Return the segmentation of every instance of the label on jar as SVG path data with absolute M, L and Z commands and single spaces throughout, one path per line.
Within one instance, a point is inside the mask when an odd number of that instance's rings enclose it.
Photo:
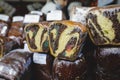
M 27 23 L 38 23 L 40 19 L 40 16 L 38 15 L 27 14 L 26 16 L 25 14 L 24 21 L 22 22 Z
M 9 16 L 2 14 L 0 14 L 0 20 L 7 21 L 9 20 Z
M 14 15 L 13 20 L 12 22 L 23 21 L 24 17 L 23 19 L 23 16 L 15 16 Z
M 37 64 L 46 64 L 46 62 L 47 54 L 35 53 L 33 55 L 33 62 Z
M 48 21 L 57 20 L 62 20 L 62 11 L 60 10 L 53 10 L 55 11 L 51 11 L 48 13 L 47 14 L 46 20 Z

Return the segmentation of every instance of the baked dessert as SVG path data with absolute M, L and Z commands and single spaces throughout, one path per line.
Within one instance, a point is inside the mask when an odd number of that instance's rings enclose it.
M 8 35 L 9 36 L 22 37 L 23 35 L 23 17 L 21 16 L 14 16 L 12 19 L 12 21 L 11 26 L 9 30 Z
M 24 32 L 25 30 L 26 39 L 29 49 L 33 52 L 48 52 L 49 51 L 48 38 L 48 28 L 47 30 L 49 23 L 47 22 L 43 22 L 39 23 L 35 23 L 29 24 L 25 27 Z
M 109 6 L 97 8 L 92 9 L 89 13 L 87 17 L 87 22 L 89 30 L 89 34 L 91 38 L 91 39 L 95 45 L 120 45 L 120 37 L 119 32 L 120 32 L 119 28 L 120 24 L 120 7 L 119 5 L 115 5 L 113 6 Z
M 79 56 L 79 58 L 72 62 L 70 61 L 65 60 L 61 60 L 57 58 L 54 60 L 53 67 L 53 80 L 83 80 L 86 73 L 87 67 L 87 65 L 85 59 L 82 54 Z
M 65 21 L 56 21 L 50 24 L 49 31 L 48 30 L 49 38 L 49 43 L 51 54 L 55 57 L 59 56 L 58 57 L 58 58 L 63 59 L 69 60 L 73 61 L 77 59 L 75 58 L 78 58 L 78 55 L 81 50 L 82 50 L 82 45 L 83 47 L 84 43 L 87 33 L 86 27 L 79 23 L 71 21 L 67 21 L 67 20 Z
M 96 73 L 96 80 L 119 80 L 120 78 L 120 47 L 98 47 L 95 52 L 94 59 L 95 57 L 96 65 L 96 71 L 95 69 Z
M 7 37 L 0 36 L 0 57 L 4 56 L 6 54 L 10 51 L 14 49 L 16 49 L 20 47 L 18 43 L 15 41 Z
M 8 54 L 1 58 L 0 63 L 0 69 L 1 67 L 0 72 L 0 77 L 2 77 L 6 80 L 16 80 L 21 77 L 28 68 L 31 63 L 31 58 L 32 54 L 28 52 L 24 51 L 21 49 L 17 50 L 15 50 L 8 53 Z
M 24 27 L 23 21 L 23 17 L 21 16 L 14 16 L 12 19 L 11 27 L 10 28 L 8 32 L 7 37 L 8 37 L 13 40 L 17 42 L 20 46 L 22 49 L 24 45 L 23 42 L 24 38 L 23 25 Z
M 53 63 L 54 59 L 53 56 L 49 55 L 51 54 L 39 53 L 34 53 L 33 56 L 33 60 L 32 69 L 33 75 L 32 75 L 34 79 L 35 80 L 53 80 L 52 77 L 52 71 Z

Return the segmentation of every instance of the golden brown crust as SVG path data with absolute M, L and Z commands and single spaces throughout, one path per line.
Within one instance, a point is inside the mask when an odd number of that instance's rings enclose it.
M 1 43 L 0 44 L 0 59 L 3 55 L 3 47 Z
M 55 23 L 61 23 L 68 26 L 69 27 L 74 27 L 72 26 L 77 27 L 75 26 L 80 27 L 81 31 L 86 32 L 87 30 L 86 26 L 82 25 L 81 23 L 68 20 L 64 20 L 62 21 L 55 21 L 51 23 L 51 25 Z
M 99 8 L 105 9 L 116 8 L 120 7 L 120 5 L 110 5 L 108 6 L 101 7 Z
M 89 11 L 100 10 L 102 9 L 103 10 L 109 9 L 118 8 L 120 7 L 120 5 L 109 5 L 109 6 L 97 7 L 95 7 Z

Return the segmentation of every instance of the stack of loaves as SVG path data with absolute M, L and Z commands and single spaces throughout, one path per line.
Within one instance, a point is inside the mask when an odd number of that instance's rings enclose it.
M 30 51 L 34 52 L 33 57 L 33 62 L 32 66 L 33 78 L 36 80 L 52 80 L 52 71 L 53 57 L 50 55 L 49 50 L 49 45 L 48 34 L 49 22 L 42 22 L 38 23 L 33 23 L 26 25 L 25 29 L 23 30 L 25 30 L 26 40 L 28 47 L 30 50 Z
M 96 80 L 119 80 L 120 78 L 120 34 L 119 36 L 120 29 L 119 31 L 120 23 L 120 7 L 119 5 L 117 6 L 110 6 L 99 8 L 95 8 L 89 11 L 91 12 L 88 13 L 87 20 L 89 32 L 90 37 L 93 43 L 97 46 L 94 51 L 94 59 L 96 62 L 96 68 L 95 72 L 96 76 Z
M 83 45 L 84 45 L 85 39 L 87 35 L 87 31 L 86 27 L 79 23 L 65 20 L 67 21 L 55 21 L 47 23 L 47 25 L 46 26 L 46 22 L 32 24 L 28 24 L 25 28 L 26 38 L 29 49 L 33 52 L 34 52 L 33 59 L 34 65 L 36 64 L 36 66 L 34 66 L 33 67 L 37 74 L 35 76 L 39 76 L 39 79 L 37 78 L 36 80 L 77 80 L 82 79 L 86 71 L 86 62 L 84 57 L 82 53 L 81 53 Z M 38 71 L 39 73 L 39 74 L 37 73 Z M 46 53 L 48 54 L 45 54 Z
M 53 79 L 56 80 L 78 80 L 82 79 L 84 74 L 86 71 L 86 65 L 87 67 L 85 59 L 82 53 L 81 53 L 87 33 L 86 27 L 79 23 L 70 21 L 57 21 L 52 23 L 51 23 L 48 34 L 49 34 L 49 43 L 51 54 L 55 57 L 56 57 L 53 64 Z
M 14 24 L 14 22 L 11 22 L 10 17 L 6 15 L 0 14 L 0 57 L 5 56 L 3 55 L 8 54 L 6 53 L 12 50 L 17 48 L 21 48 L 22 47 L 22 43 L 21 39 L 22 41 L 22 36 L 21 35 L 23 34 L 21 33 L 23 32 L 19 32 L 17 31 L 21 28 L 22 30 L 22 26 L 20 25 L 21 26 L 16 25 L 21 23 L 17 22 L 17 24 Z M 14 28 L 16 29 L 13 29 L 13 26 L 17 26 L 15 27 Z M 21 34 L 20 36 L 17 34 Z M 16 36 L 16 35 L 18 35 L 18 36 Z

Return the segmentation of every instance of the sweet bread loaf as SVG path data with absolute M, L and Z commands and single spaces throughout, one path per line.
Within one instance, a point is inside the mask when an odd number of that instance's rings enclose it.
M 82 54 L 80 57 L 79 55 L 79 58 L 74 61 L 70 62 L 72 61 L 62 60 L 61 60 L 57 58 L 54 60 L 53 67 L 53 80 L 84 80 L 84 77 L 86 73 L 87 67 L 86 69 L 87 65 L 85 59 Z
M 4 56 L 5 54 L 14 49 L 19 48 L 19 44 L 15 41 L 7 37 L 0 36 L 0 57 Z
M 67 20 L 65 21 L 57 21 L 50 24 L 49 31 L 48 30 L 49 38 L 49 44 L 51 53 L 54 57 L 58 57 L 57 56 L 61 59 L 71 60 L 75 60 L 78 56 L 79 53 L 82 49 L 82 45 L 83 47 L 84 43 L 87 33 L 86 27 L 79 23 L 71 21 L 67 21 Z
M 8 32 L 7 37 L 10 37 L 8 38 L 12 39 L 18 43 L 21 47 L 22 49 L 23 45 L 24 35 L 23 28 L 23 24 L 24 26 L 23 21 L 23 17 L 21 16 L 14 16 L 12 19 L 11 27 L 10 28 Z
M 0 77 L 3 77 L 4 79 L 11 80 L 17 80 L 17 78 L 20 78 L 28 68 L 30 66 L 31 62 L 31 58 L 32 54 L 28 52 L 24 51 L 21 49 L 19 50 L 15 50 L 8 53 L 8 54 L 1 58 L 0 63 L 0 69 L 1 67 L 0 72 Z
M 54 59 L 53 56 L 49 55 L 51 54 L 39 53 L 34 53 L 33 56 L 33 61 L 32 68 L 33 76 L 34 80 L 53 80 L 52 77 L 52 68 Z
M 8 36 L 11 36 L 22 37 L 23 33 L 23 23 L 21 22 L 14 22 L 11 24 L 11 28 L 9 29 Z
M 99 45 L 120 45 L 120 34 L 119 36 L 120 28 L 119 30 L 120 22 L 120 6 L 118 5 L 119 6 L 115 5 L 117 6 L 109 6 L 97 8 L 92 9 L 89 13 L 87 17 L 87 22 L 89 30 L 89 34 L 91 38 L 91 40 L 92 40 L 94 44 Z
M 33 52 L 48 52 L 49 51 L 48 40 L 48 28 L 47 30 L 48 26 L 48 23 L 47 22 L 43 22 L 41 23 L 37 23 L 29 24 L 25 27 L 24 32 L 25 30 L 26 39 L 29 49 Z
M 96 72 L 95 70 L 96 76 L 96 80 L 119 80 L 120 78 L 120 48 L 118 47 L 98 47 L 95 52 L 94 59 L 95 57 L 96 65 Z
M 9 30 L 8 35 L 9 36 L 22 37 L 23 35 L 23 17 L 21 16 L 14 16 L 12 20 L 11 26 Z

